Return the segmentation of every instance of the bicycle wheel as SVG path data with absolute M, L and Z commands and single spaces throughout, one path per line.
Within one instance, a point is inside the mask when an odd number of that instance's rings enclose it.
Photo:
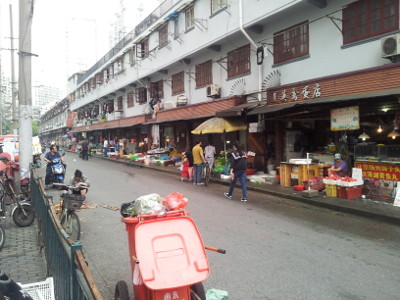
M 205 167 L 205 184 L 207 187 L 209 182 L 210 176 L 210 169 L 208 165 Z
M 20 205 L 22 206 L 16 208 L 13 213 L 12 217 L 15 224 L 20 227 L 25 227 L 29 226 L 34 222 L 35 216 L 35 210 L 29 205 Z
M 65 215 L 63 216 L 61 220 L 61 224 L 66 232 L 72 239 L 79 240 L 80 238 L 80 221 L 78 216 L 74 211 L 70 211 Z
M 1 250 L 4 245 L 5 243 L 5 234 L 4 230 L 0 227 L 0 248 Z

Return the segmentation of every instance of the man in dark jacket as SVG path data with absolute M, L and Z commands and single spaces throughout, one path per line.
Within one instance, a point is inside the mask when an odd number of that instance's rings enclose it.
M 246 155 L 242 149 L 241 146 L 235 143 L 233 146 L 233 150 L 231 160 L 231 170 L 230 168 L 231 181 L 230 188 L 228 193 L 224 193 L 225 197 L 232 200 L 232 194 L 237 181 L 239 179 L 241 184 L 242 190 L 242 196 L 241 201 L 245 202 L 247 199 L 246 173 L 247 164 Z

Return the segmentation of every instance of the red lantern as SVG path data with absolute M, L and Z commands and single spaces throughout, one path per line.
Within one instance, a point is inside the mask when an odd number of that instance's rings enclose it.
M 131 144 L 135 143 L 135 140 L 133 139 L 131 139 Z

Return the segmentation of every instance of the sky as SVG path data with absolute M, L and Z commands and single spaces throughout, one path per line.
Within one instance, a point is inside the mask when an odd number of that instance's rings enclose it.
M 110 50 L 109 37 L 111 24 L 117 20 L 117 13 L 121 13 L 121 6 L 125 6 L 125 19 L 126 33 L 132 30 L 134 26 L 153 11 L 163 0 L 33 0 L 34 8 L 32 27 L 32 48 L 31 52 L 38 55 L 38 57 L 32 57 L 32 85 L 47 85 L 59 87 L 65 94 L 68 76 L 91 67 Z M 10 54 L 10 47 L 9 4 L 12 4 L 14 24 L 14 36 L 18 37 L 18 0 L 0 0 L 0 43 L 3 71 L 9 74 Z M 76 61 L 75 56 L 80 56 L 80 61 Z M 16 48 L 19 40 L 14 41 Z M 18 62 L 17 55 L 14 62 Z M 76 53 L 83 53 L 81 56 Z M 15 68 L 18 71 L 17 64 Z

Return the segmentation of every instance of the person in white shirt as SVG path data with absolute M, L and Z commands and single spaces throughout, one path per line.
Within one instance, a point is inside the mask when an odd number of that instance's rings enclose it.
M 104 142 L 103 147 L 103 151 L 104 157 L 107 157 L 108 150 L 108 146 L 109 144 L 107 139 L 105 139 Z
M 214 158 L 216 154 L 216 150 L 213 144 L 211 142 L 205 147 L 204 154 L 205 160 L 207 161 L 211 169 L 213 168 L 214 164 Z

